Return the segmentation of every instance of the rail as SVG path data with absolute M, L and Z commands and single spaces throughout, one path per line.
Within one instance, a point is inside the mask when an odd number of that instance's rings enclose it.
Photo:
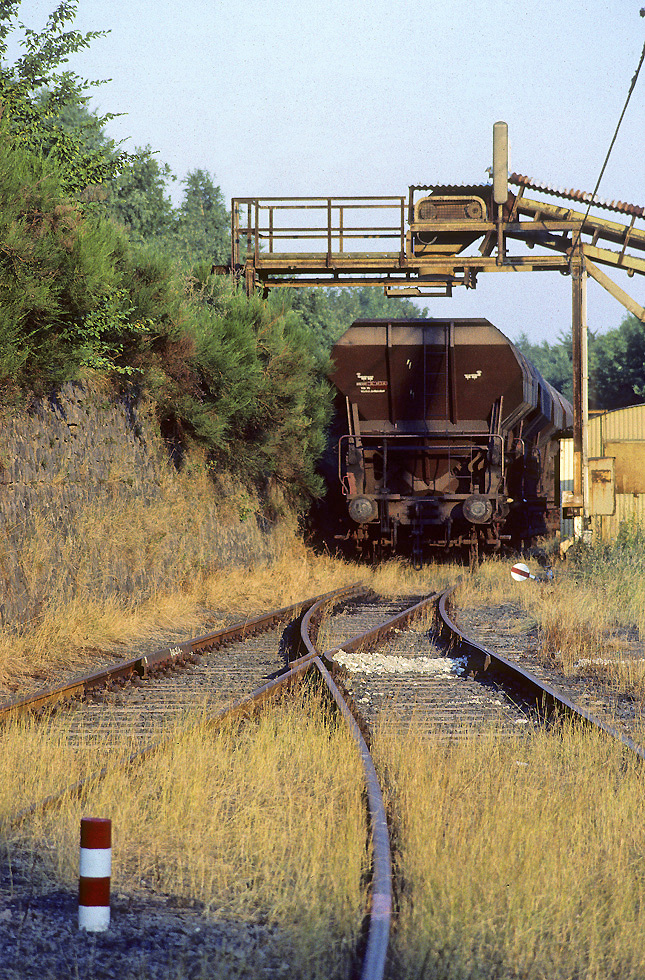
M 321 654 L 316 645 L 321 621 L 331 605 L 366 591 L 356 584 L 273 612 L 284 613 L 300 608 L 301 612 L 300 642 L 305 652 L 291 661 L 287 670 L 233 705 L 198 723 L 195 727 L 216 727 L 228 719 L 247 716 L 257 710 L 258 706 L 272 699 L 287 686 L 303 678 L 312 666 L 319 672 L 352 732 L 361 756 L 368 801 L 373 860 L 367 940 L 360 973 L 361 980 L 382 980 L 385 971 L 392 912 L 392 866 L 386 814 L 378 779 L 365 738 L 330 673 L 338 647 Z M 570 716 L 591 725 L 617 739 L 640 758 L 645 760 L 645 749 L 631 739 L 577 706 L 559 692 L 530 673 L 471 639 L 458 628 L 451 618 L 448 607 L 455 591 L 453 587 L 439 595 L 433 594 L 374 628 L 343 642 L 342 650 L 352 652 L 369 649 L 434 607 L 437 627 L 444 639 L 461 653 L 478 659 L 481 672 L 495 676 L 528 699 L 542 715 Z M 36 812 L 54 806 L 69 795 L 77 796 L 108 773 L 107 767 L 16 814 L 11 822 L 16 825 Z M 165 738 L 150 744 L 132 755 L 121 768 L 126 769 L 141 763 L 153 753 L 162 751 L 172 743 Z M 231 632 L 233 627 L 184 644 L 211 642 L 214 637 Z M 268 619 L 264 616 L 240 625 L 246 628 Z
M 121 670 L 132 667 L 131 674 L 138 672 L 132 668 L 143 660 L 153 661 L 156 668 L 177 664 L 181 658 L 172 655 L 169 649 L 164 648 L 148 658 L 140 658 L 78 678 L 77 682 L 58 688 L 53 688 L 17 702 L 11 702 L 2 706 L 1 719 L 5 721 L 29 710 L 55 707 L 59 702 L 80 695 L 85 690 L 110 682 Z M 362 590 L 359 585 L 353 584 L 305 600 L 184 643 L 184 654 L 213 648 L 220 643 L 251 636 L 255 628 L 267 629 L 276 622 L 289 619 L 291 615 L 302 615 L 303 611 L 358 594 Z M 274 696 L 283 687 L 297 680 L 309 667 L 312 657 L 308 656 L 300 659 L 287 671 L 211 717 L 194 724 L 193 728 L 218 726 L 227 720 L 247 716 Z M 106 766 L 16 813 L 10 821 L 11 825 L 18 825 L 34 814 L 53 807 L 67 797 L 79 797 L 87 789 L 103 779 L 111 769 Z M 122 772 L 141 763 L 154 754 L 163 751 L 173 743 L 172 739 L 161 738 L 132 753 L 119 768 Z M 83 688 L 84 682 L 89 682 L 89 688 Z M 179 734 L 189 730 L 185 727 Z
M 42 689 L 34 694 L 0 704 L 0 722 L 19 715 L 51 708 L 64 702 L 82 697 L 93 690 L 131 679 L 136 676 L 144 677 L 166 667 L 179 665 L 192 655 L 211 650 L 227 643 L 247 637 L 297 616 L 319 602 L 347 594 L 358 587 L 354 585 L 309 598 L 285 607 L 273 610 L 210 633 L 160 649 L 152 653 L 109 665 L 96 671 L 76 676 L 66 683 Z
M 628 749 L 645 761 L 645 748 L 626 735 L 606 723 L 587 710 L 578 706 L 556 689 L 542 681 L 530 672 L 513 663 L 464 634 L 453 621 L 448 610 L 448 606 L 457 587 L 443 593 L 437 606 L 444 638 L 463 653 L 479 658 L 481 671 L 488 676 L 496 676 L 503 683 L 521 692 L 522 696 L 533 703 L 539 712 L 548 716 L 557 715 L 573 719 L 600 730 L 619 741 Z
M 377 774 L 366 742 L 358 725 L 311 639 L 310 633 L 320 611 L 314 606 L 303 618 L 301 632 L 307 655 L 319 671 L 350 730 L 360 754 L 368 800 L 373 859 L 368 936 L 360 974 L 361 980 L 383 980 L 389 941 L 392 906 L 392 860 L 385 808 Z M 397 629 L 413 621 L 437 601 L 437 593 L 432 595 L 386 621 L 375 629 L 367 631 L 343 643 L 343 651 L 354 652 L 376 645 Z M 339 648 L 325 652 L 323 659 L 333 665 L 333 657 Z

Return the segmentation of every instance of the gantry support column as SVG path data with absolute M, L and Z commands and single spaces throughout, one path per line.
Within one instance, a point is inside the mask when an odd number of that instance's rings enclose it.
M 571 256 L 572 303 L 572 338 L 573 382 L 573 445 L 574 481 L 572 506 L 577 509 L 580 517 L 576 522 L 576 537 L 585 530 L 585 518 L 588 514 L 588 470 L 587 447 L 588 395 L 587 321 L 586 314 L 586 271 L 582 244 L 579 240 Z

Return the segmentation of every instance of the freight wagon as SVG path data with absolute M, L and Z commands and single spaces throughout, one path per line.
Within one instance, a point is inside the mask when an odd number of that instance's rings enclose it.
M 460 549 L 474 562 L 481 550 L 498 551 L 505 543 L 518 549 L 559 528 L 559 496 L 558 435 L 572 424 L 572 406 L 495 326 L 483 319 L 357 320 L 334 345 L 332 375 L 344 424 L 336 443 L 337 477 L 342 496 L 343 538 L 374 559 L 386 553 L 409 552 L 417 563 L 435 549 Z

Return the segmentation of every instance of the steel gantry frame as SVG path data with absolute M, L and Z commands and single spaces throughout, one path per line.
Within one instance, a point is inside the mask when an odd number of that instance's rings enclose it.
M 233 198 L 231 212 L 231 272 L 236 282 L 243 281 L 248 295 L 259 289 L 310 287 L 377 286 L 390 296 L 421 297 L 450 296 L 455 287 L 475 288 L 480 273 L 558 271 L 572 278 L 574 489 L 563 500 L 570 513 L 586 514 L 589 490 L 586 485 L 587 359 L 586 283 L 589 275 L 645 324 L 645 309 L 616 284 L 599 266 L 623 269 L 629 276 L 645 274 L 645 208 L 618 201 L 601 201 L 582 191 L 556 189 L 512 172 L 501 193 L 495 182 L 484 185 L 412 185 L 407 195 L 344 197 Z M 566 200 L 564 206 L 525 196 L 530 190 Z M 591 207 L 621 216 L 618 220 L 589 213 Z M 508 250 L 518 241 L 529 249 L 517 255 Z M 509 183 L 518 189 L 509 192 Z

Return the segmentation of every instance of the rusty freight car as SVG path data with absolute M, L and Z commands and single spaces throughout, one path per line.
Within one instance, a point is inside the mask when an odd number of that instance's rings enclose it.
M 559 527 L 558 446 L 557 435 L 572 424 L 572 408 L 497 328 L 483 319 L 357 320 L 339 340 L 332 351 L 332 378 L 346 425 L 337 442 L 338 479 L 344 500 L 345 538 L 375 558 L 386 552 L 409 551 L 417 563 L 434 548 L 464 550 L 473 561 L 481 549 L 499 550 L 504 542 L 518 548 Z

